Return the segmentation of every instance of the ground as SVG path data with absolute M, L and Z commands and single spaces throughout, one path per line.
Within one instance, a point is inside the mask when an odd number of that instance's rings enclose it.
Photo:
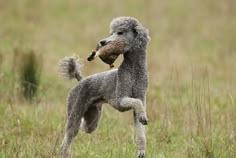
M 101 2 L 93 0 L 83 1 L 72 0 L 68 1 L 59 0 L 49 1 L 45 0 L 37 1 L 24 0 L 20 1 L 0 1 L 0 108 L 0 157 L 6 158 L 11 157 L 59 157 L 59 150 L 63 135 L 66 113 L 66 97 L 71 87 L 78 82 L 64 82 L 57 72 L 57 62 L 65 56 L 76 54 L 84 59 L 82 73 L 86 76 L 109 69 L 109 67 L 98 59 L 92 62 L 87 62 L 86 59 L 91 50 L 95 48 L 96 42 L 108 35 L 110 20 L 115 17 L 126 15 L 135 17 L 141 21 L 145 27 L 149 28 L 151 39 L 148 49 L 149 84 L 147 96 L 147 111 L 150 121 L 147 127 L 147 156 L 151 158 L 186 157 L 192 158 L 207 157 L 219 157 L 230 158 L 236 157 L 236 55 L 236 23 L 235 19 L 236 11 L 236 2 L 232 0 L 195 0 L 151 0 L 147 1 L 141 0 L 125 0 L 114 2 L 107 0 Z M 73 156 L 85 158 L 112 158 L 135 157 L 137 153 L 135 146 L 132 112 L 120 113 L 105 105 L 101 122 L 97 131 L 90 135 L 80 132 L 73 145 Z M 22 51 L 31 49 L 38 55 L 38 59 L 41 64 L 40 82 L 37 95 L 31 102 L 23 100 L 19 92 L 18 74 L 17 63 L 14 59 L 16 49 Z M 116 68 L 122 59 L 121 57 L 115 64 Z

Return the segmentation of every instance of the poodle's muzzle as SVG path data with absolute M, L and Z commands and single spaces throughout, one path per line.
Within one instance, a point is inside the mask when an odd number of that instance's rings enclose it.
M 111 42 L 115 40 L 115 37 L 114 39 L 113 35 L 109 36 L 108 38 L 102 39 L 99 43 L 100 46 L 104 46 Z

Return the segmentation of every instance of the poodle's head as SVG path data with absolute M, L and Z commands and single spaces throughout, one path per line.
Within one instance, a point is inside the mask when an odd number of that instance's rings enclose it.
M 130 17 L 119 17 L 114 19 L 113 19 L 111 23 L 110 24 L 110 36 L 100 41 L 100 45 L 103 46 L 104 46 L 112 42 L 116 41 L 124 43 L 123 53 L 127 52 L 131 50 L 144 49 L 146 49 L 147 42 L 149 41 L 149 37 L 148 32 L 137 19 Z

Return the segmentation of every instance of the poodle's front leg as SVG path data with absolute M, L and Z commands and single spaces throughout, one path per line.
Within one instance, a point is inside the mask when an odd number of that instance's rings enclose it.
M 146 137 L 145 126 L 140 123 L 136 113 L 134 111 L 134 123 L 136 135 L 136 143 L 138 150 L 138 158 L 145 158 L 145 153 L 146 141 Z
M 118 104 L 120 109 L 125 109 L 129 108 L 134 110 L 134 123 L 136 134 L 136 143 L 138 150 L 138 158 L 145 158 L 146 137 L 145 134 L 145 126 L 143 125 L 147 125 L 148 119 L 145 110 L 145 106 L 141 100 L 133 98 L 125 97 L 120 100 L 120 104 Z
M 118 104 L 118 108 L 117 106 L 116 108 L 121 111 L 125 111 L 127 109 L 133 109 L 134 111 L 137 115 L 138 121 L 142 123 L 143 125 L 147 125 L 148 121 L 147 115 L 146 114 L 145 109 L 141 100 L 139 99 L 127 97 L 123 97 L 125 98 L 121 98 Z

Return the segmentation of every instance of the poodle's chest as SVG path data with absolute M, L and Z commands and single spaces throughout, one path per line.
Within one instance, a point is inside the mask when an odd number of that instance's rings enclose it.
M 147 77 L 141 77 L 139 78 L 135 78 L 134 82 L 133 80 L 132 89 L 132 94 L 134 95 L 138 94 L 140 95 L 145 94 L 148 84 L 148 80 Z

